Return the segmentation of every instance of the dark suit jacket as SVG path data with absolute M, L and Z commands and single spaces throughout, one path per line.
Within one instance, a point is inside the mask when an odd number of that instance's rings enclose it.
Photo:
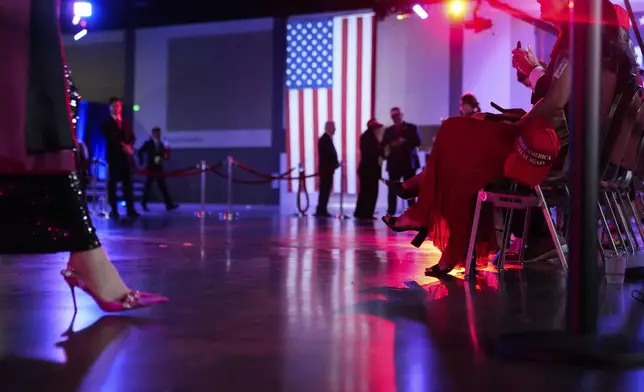
M 163 143 L 164 142 L 158 141 L 158 142 L 151 138 L 150 138 L 141 146 L 137 153 L 138 157 L 140 163 L 150 170 L 163 170 L 163 161 L 168 158 L 169 152 Z M 158 158 L 159 163 L 155 163 L 156 158 Z
M 420 137 L 417 126 L 413 124 L 404 122 L 402 133 L 398 134 L 395 126 L 391 126 L 386 129 L 384 134 L 382 143 L 383 147 L 389 145 L 390 147 L 390 154 L 387 158 L 387 169 L 389 172 L 394 171 L 417 170 L 420 166 L 419 159 L 416 150 L 420 145 Z M 399 137 L 402 137 L 407 140 L 401 145 L 397 147 L 391 146 L 391 143 Z
M 318 171 L 324 174 L 332 174 L 332 170 L 337 167 L 339 163 L 336 149 L 335 148 L 331 137 L 325 132 L 318 140 Z
M 384 156 L 384 149 L 378 140 L 373 129 L 368 129 L 360 136 L 360 161 L 358 169 L 358 173 L 361 175 L 366 176 L 374 175 L 379 177 L 381 173 L 381 160 Z
M 130 123 L 125 120 L 122 120 L 122 127 L 119 128 L 116 121 L 110 115 L 103 123 L 101 127 L 102 132 L 106 140 L 106 158 L 110 166 L 116 166 L 131 165 L 131 157 L 124 151 L 122 143 L 133 147 L 135 141 L 135 137 Z

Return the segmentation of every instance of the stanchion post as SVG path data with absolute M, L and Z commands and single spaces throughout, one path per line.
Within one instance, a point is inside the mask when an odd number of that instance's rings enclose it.
M 109 164 L 105 161 L 105 165 L 107 176 L 107 180 L 104 187 L 102 201 L 99 214 L 100 215 L 104 217 L 108 217 L 110 214 L 107 209 L 107 205 L 109 204 L 109 197 L 107 184 L 109 180 L 109 175 L 110 171 L 109 168 Z M 100 159 L 97 165 L 96 174 L 96 178 L 98 178 L 98 167 L 101 163 Z
M 234 160 L 232 156 L 228 156 L 227 159 L 227 209 L 228 219 L 232 219 L 232 200 L 233 194 L 232 196 L 233 178 L 233 168 Z
M 341 177 L 340 181 L 341 185 L 340 190 L 340 211 L 338 216 L 336 217 L 339 219 L 348 219 L 348 216 L 344 214 L 344 195 L 346 191 L 345 186 L 345 162 L 340 162 L 340 171 Z
M 98 196 L 97 192 L 96 185 L 98 178 L 98 161 L 96 158 L 94 161 L 93 159 L 94 168 L 93 166 L 92 181 L 91 187 L 92 193 L 92 206 L 91 211 L 93 214 L 97 214 Z
M 201 171 L 200 176 L 200 198 L 201 208 L 200 212 L 202 216 L 207 213 L 206 208 L 206 176 L 207 164 L 205 160 L 201 160 L 199 167 Z

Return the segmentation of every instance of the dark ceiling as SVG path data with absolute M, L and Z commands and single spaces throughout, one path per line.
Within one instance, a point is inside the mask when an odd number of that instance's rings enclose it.
M 375 8 L 382 0 L 232 0 L 228 1 L 220 0 L 188 0 L 184 1 L 172 0 L 87 0 L 93 4 L 94 14 L 89 20 L 88 29 L 101 30 L 121 29 L 130 24 L 134 27 L 147 27 L 200 22 L 228 20 L 264 17 L 282 17 L 290 15 L 345 10 Z M 70 24 L 72 15 L 71 10 L 73 0 L 64 0 L 63 7 L 61 14 L 63 30 L 67 32 L 78 31 L 78 27 Z M 383 0 L 390 2 L 397 0 Z

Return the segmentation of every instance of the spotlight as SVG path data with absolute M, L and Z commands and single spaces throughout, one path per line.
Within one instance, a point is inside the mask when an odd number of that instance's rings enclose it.
M 449 16 L 455 19 L 463 19 L 467 10 L 467 3 L 463 0 L 450 0 L 447 4 L 447 12 Z
M 82 18 L 87 18 L 92 16 L 92 4 L 88 2 L 75 2 L 73 5 L 74 16 L 77 17 L 75 16 Z
M 88 32 L 87 29 L 86 29 L 81 30 L 81 31 L 74 35 L 74 40 L 77 41 L 86 36 Z
M 412 7 L 412 10 L 423 20 L 428 18 L 428 14 L 424 8 L 421 5 L 417 4 Z

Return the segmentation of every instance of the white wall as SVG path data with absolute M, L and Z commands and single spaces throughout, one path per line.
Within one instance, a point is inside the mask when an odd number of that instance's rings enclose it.
M 503 12 L 484 5 L 480 11 L 480 15 L 493 20 L 493 28 L 479 33 L 469 30 L 465 30 L 464 49 L 464 67 L 463 86 L 464 92 L 470 92 L 477 96 L 483 111 L 497 112 L 489 105 L 492 101 L 503 107 L 530 109 L 530 90 L 516 81 L 516 73 L 511 64 L 511 51 L 516 47 L 517 41 L 521 40 L 523 48 L 535 44 L 535 27 L 514 18 Z
M 149 130 L 156 126 L 166 129 L 168 41 L 173 38 L 223 35 L 273 30 L 273 19 L 256 19 L 250 20 L 183 25 L 136 30 L 135 80 L 135 102 L 142 109 L 134 114 L 134 122 L 137 139 L 142 140 L 148 137 Z M 249 148 L 270 147 L 272 138 L 271 129 L 245 130 L 195 130 L 175 131 L 165 135 L 174 147 L 183 148 L 234 148 L 245 147 Z
M 390 123 L 389 112 L 391 107 L 400 106 L 408 122 L 425 125 L 440 124 L 440 117 L 447 117 L 449 110 L 448 96 L 449 90 L 449 23 L 442 6 L 428 7 L 429 19 L 423 20 L 413 15 L 406 20 L 397 20 L 394 15 L 377 24 L 376 61 L 376 96 L 375 113 L 377 118 L 385 124 Z

